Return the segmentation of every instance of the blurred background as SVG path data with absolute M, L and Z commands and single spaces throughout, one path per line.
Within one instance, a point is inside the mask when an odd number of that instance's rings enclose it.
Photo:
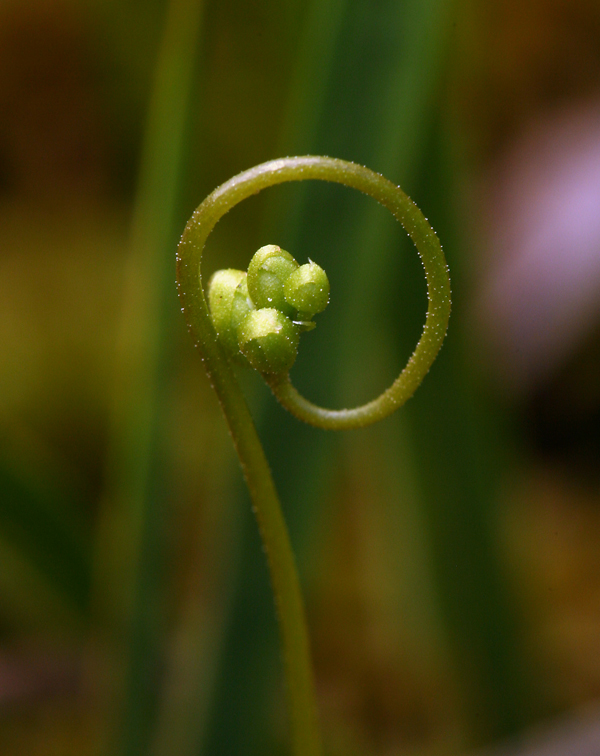
M 569 719 L 573 739 L 600 719 L 600 8 L 596 0 L 159 0 L 4 0 L 0 7 L 0 737 L 2 755 L 226 756 L 289 753 L 282 669 L 266 564 L 230 439 L 179 310 L 174 283 L 175 246 L 187 219 L 207 193 L 241 169 L 286 154 L 326 154 L 363 163 L 401 185 L 419 205 L 442 239 L 453 279 L 454 307 L 447 343 L 422 387 L 402 411 L 371 429 L 334 435 L 303 426 L 285 413 L 251 375 L 245 387 L 279 488 L 301 571 L 312 639 L 323 732 L 328 756 L 443 756 L 499 747 L 504 754 Z M 313 182 L 269 190 L 231 211 L 208 241 L 205 270 L 245 266 L 253 252 L 264 243 L 279 243 L 303 263 L 309 256 L 328 269 L 333 302 L 303 346 L 292 377 L 304 394 L 329 407 L 365 402 L 391 383 L 416 344 L 427 304 L 419 257 L 391 218 L 369 199 L 338 186 Z M 553 754 L 583 754 L 569 737 Z M 590 754 L 600 752 L 598 724 Z

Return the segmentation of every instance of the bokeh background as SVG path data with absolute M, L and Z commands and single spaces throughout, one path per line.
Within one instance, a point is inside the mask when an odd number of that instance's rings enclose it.
M 280 409 L 259 381 L 248 376 L 246 390 L 278 484 L 298 557 L 310 623 L 323 730 L 328 756 L 447 756 L 495 746 L 563 722 L 597 722 L 600 681 L 600 6 L 593 0 L 108 0 L 3 0 L 0 9 L 0 748 L 3 755 L 222 756 L 289 753 L 284 686 L 266 564 L 228 434 L 179 310 L 174 283 L 175 246 L 187 219 L 206 194 L 233 174 L 283 154 L 326 154 L 363 163 L 400 184 L 419 204 L 443 241 L 453 279 L 454 307 L 447 343 L 418 394 L 397 415 L 368 430 L 334 435 L 303 426 Z M 325 266 L 332 282 L 332 304 L 304 345 L 292 375 L 302 392 L 322 404 L 339 407 L 368 400 L 390 383 L 413 349 L 425 316 L 425 287 L 418 257 L 392 219 L 368 199 L 338 186 L 313 183 L 272 189 L 234 209 L 209 240 L 205 270 L 244 266 L 258 246 L 273 242 Z

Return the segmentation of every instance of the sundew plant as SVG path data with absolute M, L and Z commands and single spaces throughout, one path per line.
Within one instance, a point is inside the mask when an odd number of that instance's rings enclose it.
M 286 672 L 294 756 L 320 756 L 322 751 L 318 725 L 307 628 L 294 559 L 279 500 L 261 444 L 234 370 L 236 361 L 243 368 L 244 363 L 260 372 L 281 404 L 299 419 L 325 430 L 347 430 L 367 426 L 390 415 L 410 398 L 430 368 L 445 338 L 450 312 L 450 279 L 439 240 L 418 208 L 402 190 L 378 174 L 356 164 L 330 158 L 309 156 L 276 160 L 239 174 L 210 194 L 191 217 L 180 243 L 177 258 L 178 288 L 187 322 L 223 411 L 248 485 L 268 561 L 278 618 Z M 321 408 L 298 394 L 288 375 L 297 355 L 300 333 L 315 328 L 314 316 L 326 309 L 331 288 L 325 271 L 312 261 L 300 266 L 290 253 L 273 244 L 257 250 L 246 272 L 224 268 L 213 275 L 208 288 L 208 305 L 202 286 L 201 262 L 205 241 L 217 222 L 237 203 L 268 187 L 285 182 L 316 179 L 343 184 L 374 197 L 403 225 L 419 251 L 427 280 L 429 306 L 421 339 L 403 371 L 390 387 L 377 398 L 358 408 L 333 410 Z

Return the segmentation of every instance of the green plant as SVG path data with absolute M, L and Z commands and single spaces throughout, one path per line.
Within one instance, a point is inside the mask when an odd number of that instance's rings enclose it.
M 281 404 L 299 419 L 324 429 L 347 429 L 367 426 L 391 414 L 410 398 L 426 374 L 439 351 L 446 332 L 450 309 L 450 285 L 447 267 L 439 240 L 418 208 L 402 190 L 377 173 L 356 164 L 330 158 L 307 156 L 270 161 L 235 176 L 208 196 L 192 215 L 182 237 L 177 254 L 177 282 L 185 316 L 225 415 L 251 495 L 268 560 L 279 619 L 286 669 L 295 756 L 315 756 L 321 752 L 307 631 L 297 572 L 289 539 L 269 467 L 233 367 L 244 356 L 257 367 Z M 323 309 L 328 297 L 323 295 L 326 280 L 318 273 L 318 292 L 302 291 L 302 269 L 291 255 L 272 245 L 261 248 L 250 263 L 248 277 L 242 271 L 219 271 L 211 282 L 209 293 L 212 317 L 202 287 L 201 262 L 205 242 L 217 222 L 235 205 L 261 190 L 282 182 L 316 179 L 340 183 L 370 195 L 393 214 L 415 243 L 426 273 L 429 303 L 425 325 L 414 353 L 394 383 L 376 399 L 355 409 L 329 410 L 314 405 L 296 391 L 289 377 L 301 328 L 311 329 L 312 315 Z M 269 339 L 283 331 L 283 338 L 274 343 Z

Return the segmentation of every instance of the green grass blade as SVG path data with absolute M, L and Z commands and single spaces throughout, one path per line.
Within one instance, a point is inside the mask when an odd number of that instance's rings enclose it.
M 108 747 L 110 754 L 136 755 L 146 752 L 151 737 L 158 695 L 158 672 L 162 662 L 163 642 L 161 610 L 164 593 L 162 562 L 165 545 L 165 520 L 168 516 L 164 474 L 161 470 L 161 410 L 170 353 L 166 341 L 175 307 L 173 262 L 179 222 L 178 201 L 184 166 L 184 150 L 203 6 L 202 0 L 170 0 L 159 54 L 142 148 L 139 182 L 133 215 L 131 249 L 127 265 L 122 323 L 118 347 L 117 374 L 107 475 L 106 501 L 100 524 L 97 551 L 97 582 L 96 609 L 113 645 L 118 672 L 110 696 L 116 710 L 116 728 Z

